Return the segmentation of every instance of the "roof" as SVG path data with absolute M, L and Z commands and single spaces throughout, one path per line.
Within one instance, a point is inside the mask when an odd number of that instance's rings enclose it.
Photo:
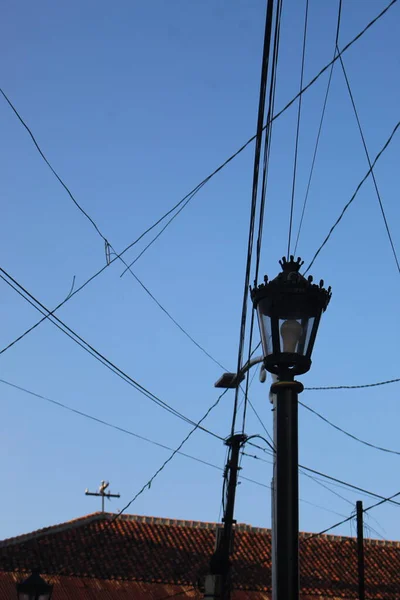
M 15 579 L 39 566 L 43 575 L 55 576 L 54 600 L 66 600 L 73 597 L 111 599 L 124 597 L 123 592 L 132 597 L 133 590 L 137 599 L 142 595 L 159 600 L 175 594 L 201 597 L 195 591 L 202 583 L 208 568 L 209 559 L 214 549 L 216 524 L 130 515 L 123 515 L 112 523 L 112 514 L 95 513 L 85 517 L 0 542 L 0 568 L 3 572 L 0 582 L 0 597 L 4 597 L 1 586 L 15 586 Z M 301 589 L 303 598 L 357 598 L 357 563 L 356 542 L 354 538 L 326 535 L 306 540 L 309 534 L 300 534 Z M 232 562 L 233 587 L 240 592 L 238 600 L 252 599 L 269 597 L 271 589 L 271 530 L 237 524 Z M 400 544 L 396 542 L 383 542 L 375 540 L 365 540 L 366 581 L 367 597 L 372 600 L 394 600 L 400 598 Z M 77 587 L 68 595 L 66 589 Z

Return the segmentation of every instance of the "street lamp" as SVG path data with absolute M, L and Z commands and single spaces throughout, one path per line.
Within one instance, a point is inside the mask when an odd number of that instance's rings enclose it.
M 319 285 L 313 284 L 311 276 L 307 279 L 298 272 L 303 263 L 300 258 L 295 261 L 292 255 L 288 262 L 284 257 L 280 262 L 283 271 L 269 283 L 266 276 L 263 283 L 251 290 L 253 305 L 257 311 L 263 350 L 263 362 L 266 369 L 277 377 L 277 381 L 271 385 L 271 392 L 274 396 L 274 466 L 273 489 L 272 560 L 273 600 L 299 600 L 299 589 L 298 532 L 299 528 L 298 485 L 298 395 L 303 389 L 303 384 L 294 380 L 294 376 L 307 372 L 311 366 L 311 356 L 321 316 L 327 307 L 331 296 L 331 289 L 325 290 L 323 280 Z
M 284 257 L 280 262 L 282 271 L 276 278 L 269 282 L 267 276 L 264 283 L 251 290 L 251 295 L 254 307 L 257 311 L 263 348 L 265 368 L 272 373 L 285 378 L 304 373 L 310 369 L 312 352 L 322 312 L 327 308 L 331 295 L 331 289 L 325 290 L 323 281 L 318 285 L 313 284 L 311 275 L 307 279 L 300 274 L 299 270 L 303 263 L 300 258 L 295 261 L 293 255 L 288 262 Z
M 35 569 L 29 577 L 22 582 L 17 584 L 17 594 L 18 600 L 50 600 L 53 589 L 53 585 L 48 584 L 40 575 L 39 569 Z

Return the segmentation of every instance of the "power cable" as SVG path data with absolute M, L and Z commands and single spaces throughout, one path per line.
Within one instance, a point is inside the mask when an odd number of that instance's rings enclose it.
M 216 402 L 209 408 L 205 414 L 195 425 L 185 437 L 182 441 L 166 460 L 162 464 L 156 471 L 149 480 L 133 497 L 125 506 L 115 517 L 114 520 L 127 510 L 135 501 L 146 489 L 150 489 L 153 482 L 156 478 L 163 470 L 166 466 L 174 457 L 181 449 L 186 442 L 198 428 L 200 428 L 201 423 L 207 418 L 210 413 L 217 405 L 224 394 L 226 390 L 218 397 Z
M 381 499 L 385 499 L 385 497 L 379 494 L 370 491 L 350 483 L 344 481 L 306 466 L 299 464 L 299 468 L 303 470 L 333 482 L 338 483 L 345 487 L 362 493 L 368 496 L 377 498 Z M 257 455 L 251 455 L 247 455 L 252 458 L 269 464 L 269 462 Z M 262 448 L 259 446 L 255 446 L 264 451 L 264 452 L 273 456 L 272 452 Z M 392 501 L 391 502 L 396 505 L 400 506 L 400 502 Z
M 338 497 L 353 506 L 353 502 L 333 490 L 315 477 L 307 473 L 300 469 L 300 474 L 312 480 L 319 485 L 334 495 Z M 243 455 L 251 458 L 260 460 L 265 463 L 273 465 L 273 461 L 264 460 L 256 455 L 248 454 L 250 453 L 243 452 Z M 329 512 L 333 512 L 340 516 L 345 516 L 330 509 Z
M 306 92 L 338 59 L 342 55 L 356 42 L 377 22 L 381 19 L 398 0 L 391 0 L 387 6 L 359 32 L 349 43 L 344 46 L 339 55 L 334 56 L 332 60 L 321 69 L 300 92 L 293 97 L 282 109 L 271 118 L 270 123 L 278 118 L 292 106 L 300 96 Z M 199 186 L 207 183 L 218 173 L 234 159 L 240 154 L 256 139 L 256 134 L 246 141 L 242 146 L 190 192 L 161 217 L 133 242 L 128 246 L 125 249 L 121 254 L 123 254 L 139 241 L 142 237 L 148 233 L 170 214 L 185 202 L 191 194 L 196 191 Z M 264 126 L 264 130 L 267 126 L 267 125 Z
M 274 451 L 274 441 L 263 421 L 259 415 L 253 404 L 249 399 L 248 401 L 250 406 L 253 412 L 261 425 L 270 441 L 269 445 Z
M 272 140 L 272 131 L 273 125 L 272 118 L 274 111 L 277 74 L 277 69 L 279 53 L 280 30 L 282 7 L 282 0 L 277 1 L 274 30 L 274 39 L 269 88 L 267 123 L 265 127 L 263 157 L 263 165 L 261 193 L 258 228 L 256 246 L 256 259 L 254 281 L 258 281 L 263 232 L 267 186 L 267 178 Z M 245 428 L 247 409 L 247 404 L 250 376 L 249 370 L 246 375 L 245 396 L 242 424 L 242 432 L 245 433 Z M 248 347 L 248 363 L 252 355 L 251 347 L 252 349 L 255 317 L 255 311 L 252 309 Z
M 166 450 L 174 452 L 173 448 L 127 429 L 111 423 L 87 413 L 74 408 L 65 404 L 32 391 L 3 379 L 0 379 L 0 383 L 4 384 L 27 394 L 45 401 L 63 409 L 125 434 L 136 438 Z M 220 471 L 224 471 L 224 469 L 214 464 L 179 450 L 175 453 Z M 270 488 L 270 486 L 249 478 L 240 475 L 240 479 L 247 481 L 260 486 Z M 303 499 L 301 501 L 336 514 L 336 512 Z M 210 413 L 220 401 L 222 397 L 228 390 L 225 390 L 207 412 Z M 253 456 L 251 455 L 244 454 L 248 456 Z
M 316 504 L 307 500 L 300 498 L 301 502 L 315 507 L 337 515 L 343 517 L 343 514 L 318 504 Z M 259 459 L 263 462 L 267 464 L 273 465 L 274 462 L 261 459 L 258 456 L 247 453 L 243 451 L 242 455 L 250 458 L 254 458 Z M 273 489 L 269 485 L 258 482 L 261 486 L 266 488 L 270 490 Z M 247 480 L 253 482 L 253 481 L 246 478 L 241 475 L 241 479 Z M 306 476 L 307 473 L 301 472 L 302 475 Z M 315 481 L 319 484 L 318 480 L 311 477 Z M 329 491 L 334 492 L 327 487 L 326 487 Z M 354 504 L 350 500 L 349 503 Z
M 318 537 L 332 530 L 333 529 L 338 527 L 355 518 L 353 514 L 351 516 L 338 523 L 335 524 L 325 529 L 318 533 L 311 535 L 306 538 L 300 538 L 300 542 L 304 543 L 309 541 L 314 538 Z M 384 498 L 380 501 L 362 510 L 365 514 L 372 509 L 377 507 L 387 502 L 393 502 L 393 498 L 400 496 L 400 491 L 387 498 Z
M 113 524 L 135 501 L 142 494 L 148 489 L 150 489 L 153 482 L 164 469 L 180 451 L 183 446 L 186 442 L 193 434 L 198 429 L 202 429 L 201 424 L 208 416 L 210 413 L 217 405 L 227 390 L 225 390 L 218 398 L 216 402 L 209 408 L 203 416 L 194 426 L 178 446 L 174 449 L 170 455 L 162 464 L 142 487 L 124 507 L 124 508 L 117 512 L 111 520 L 107 522 L 106 526 L 101 531 L 103 534 L 106 529 L 110 528 Z M 63 565 L 61 569 L 57 574 L 60 575 L 68 565 Z M 92 543 L 89 547 L 85 548 L 85 552 L 88 552 L 93 545 Z M 93 537 L 97 538 L 99 532 L 95 532 Z
M 242 432 L 244 435 L 245 431 L 246 409 L 247 402 L 249 402 L 248 393 L 252 384 L 257 373 L 256 369 L 254 372 L 250 380 L 249 379 L 249 384 L 247 387 L 247 379 L 246 382 L 246 386 L 245 390 L 240 384 L 240 388 L 243 393 L 243 397 L 242 400 L 238 406 L 238 412 L 244 402 L 245 405 L 243 413 L 243 421 Z M 248 370 L 247 374 L 248 376 L 249 372 Z
M 147 287 L 131 269 L 132 264 L 128 266 L 122 256 L 123 253 L 118 254 L 102 232 L 94 220 L 82 207 L 78 202 L 68 186 L 56 171 L 45 155 L 40 146 L 32 131 L 5 93 L 0 89 L 1 93 L 31 138 L 35 146 L 45 163 L 65 190 L 75 205 L 88 220 L 105 243 L 107 266 L 113 262 L 110 258 L 110 249 L 114 252 L 115 258 L 120 260 L 142 288 L 156 304 L 166 315 L 180 330 L 193 343 L 206 355 L 221 368 L 225 368 L 215 358 L 189 334 L 187 330 L 181 326 L 175 318 L 162 305 Z M 205 183 L 201 183 L 191 194 L 179 210 L 161 231 L 157 237 L 161 234 L 171 221 L 173 220 L 192 198 L 202 187 Z M 140 257 L 155 240 L 153 240 L 141 253 L 134 262 Z M 72 296 L 72 288 L 69 295 Z
M 44 161 L 53 174 L 65 190 L 73 202 L 82 214 L 86 217 L 103 240 L 107 245 L 108 242 L 93 219 L 90 216 L 77 201 L 67 185 L 63 181 L 44 154 L 31 130 L 3 90 L 0 87 L 0 92 L 15 114 L 22 125 L 26 130 L 31 138 L 37 150 Z
M 296 255 L 298 245 L 304 218 L 312 180 L 319 144 L 323 124 L 328 100 L 335 63 L 332 63 L 329 74 L 327 86 L 320 119 L 318 131 L 315 144 L 307 186 L 298 230 L 293 254 Z M 337 50 L 336 46 L 338 42 L 341 18 L 342 0 L 339 0 L 335 44 L 333 59 L 335 59 Z
M 3 379 L 0 379 L 0 383 L 2 383 L 25 393 L 40 399 L 73 413 L 125 434 L 136 438 L 166 450 L 173 451 L 174 449 L 166 445 L 139 434 L 120 426 L 116 425 L 85 412 L 74 408 L 63 403 L 47 397 L 32 391 Z M 194 456 L 193 456 L 180 451 L 177 454 L 216 469 L 223 470 L 222 468 L 209 462 Z M 226 390 L 216 399 L 218 404 L 222 397 L 227 391 Z M 215 407 L 215 403 L 211 409 Z
M 344 64 L 343 58 L 340 55 L 340 62 L 351 102 L 357 123 L 363 146 L 367 160 L 379 204 L 387 234 L 399 274 L 400 272 L 400 266 L 397 254 L 391 233 L 378 186 L 366 142 L 352 91 L 350 85 L 349 79 Z M 339 53 L 338 41 L 336 42 L 336 48 Z
M 225 370 L 227 369 L 215 358 L 201 345 L 189 334 L 187 330 L 183 328 L 180 324 L 155 297 L 152 293 L 128 266 L 128 269 L 139 284 L 146 292 L 150 297 L 157 305 L 186 337 L 210 359 L 222 369 Z
M 167 222 L 162 228 L 143 249 L 135 258 L 125 269 L 120 276 L 121 278 L 142 256 L 154 243 L 164 232 L 168 227 L 183 210 L 187 205 L 200 190 L 206 184 L 208 180 L 204 180 L 190 193 L 188 198 L 185 201 L 175 213 Z
M 267 0 L 267 7 L 266 11 L 261 76 L 257 121 L 257 128 L 254 160 L 250 217 L 244 285 L 241 316 L 237 368 L 238 375 L 242 367 L 245 340 L 247 316 L 248 292 L 250 281 L 252 258 L 254 234 L 258 192 L 259 172 L 261 157 L 264 118 L 266 99 L 272 30 L 273 18 L 273 0 Z M 237 414 L 239 391 L 239 386 L 235 390 L 235 396 L 231 430 L 231 435 L 234 435 Z
M 382 499 L 384 497 L 375 493 L 336 478 L 303 465 L 299 464 L 300 469 L 319 476 L 341 485 L 347 488 L 353 489 L 364 494 Z M 271 455 L 272 456 L 275 451 L 273 441 L 265 425 L 253 405 L 250 402 L 250 405 L 261 425 L 271 441 L 269 441 L 264 438 L 265 443 L 269 446 L 270 450 L 267 450 L 250 442 L 249 444 Z M 269 462 L 256 455 L 247 454 L 247 456 L 269 463 Z M 320 417 L 327 420 L 314 410 L 310 409 L 311 411 L 316 413 Z M 388 450 L 383 448 L 381 449 L 383 450 L 397 454 L 397 452 Z M 308 409 L 310 408 L 299 401 L 301 405 Z M 348 432 L 340 430 L 344 433 L 348 434 Z M 350 434 L 350 437 L 356 437 Z M 311 478 L 315 481 L 318 481 L 314 478 Z M 328 422 L 329 424 L 333 425 L 332 423 Z M 367 445 L 371 445 L 368 442 Z
M 330 476 L 326 474 L 310 468 L 303 465 L 299 465 L 300 468 L 304 470 L 315 474 L 326 479 L 339 483 L 345 486 L 350 489 L 352 489 L 367 495 L 373 497 L 381 499 L 385 499 L 385 497 L 379 494 L 370 491 L 350 483 L 346 482 L 334 477 Z M 392 503 L 400 506 L 400 502 L 396 502 L 391 500 Z
M 251 352 L 250 354 L 250 358 L 252 357 L 261 345 L 261 341 L 259 341 L 257 345 L 255 347 Z
M 42 314 L 46 314 L 46 316 L 50 321 L 54 325 L 92 356 L 115 374 L 157 405 L 173 415 L 190 424 L 195 425 L 194 421 L 188 418 L 151 392 L 128 375 L 87 342 L 73 330 L 69 327 L 55 315 L 50 316 L 50 311 L 10 275 L 4 269 L 0 267 L 0 278 L 4 281 L 31 305 Z M 215 434 L 211 434 L 220 439 L 224 439 Z
M 315 482 L 316 484 L 325 489 L 342 500 L 349 504 L 353 506 L 354 504 L 353 502 L 344 496 L 340 494 L 318 479 L 310 474 L 300 470 L 301 474 Z
M 274 43 L 270 81 L 267 118 L 265 128 L 263 163 L 262 186 L 259 216 L 258 233 L 257 238 L 256 251 L 255 282 L 259 281 L 258 280 L 262 243 L 264 218 L 265 210 L 268 175 L 269 161 L 272 143 L 273 121 L 273 116 L 275 108 L 275 102 L 277 75 L 277 71 L 279 55 L 280 35 L 282 8 L 283 3 L 282 0 L 278 0 L 276 10 Z
M 321 414 L 309 406 L 300 401 L 299 400 L 299 404 L 322 420 L 333 428 L 347 436 L 352 439 L 364 445 L 377 450 L 387 453 L 398 455 L 400 456 L 400 451 L 398 451 L 379 446 L 362 439 L 340 427 L 329 420 Z
M 166 450 L 174 452 L 173 448 L 127 429 L 111 423 L 87 413 L 74 408 L 65 404 L 32 391 L 3 379 L 0 379 L 0 383 L 4 384 L 27 394 L 45 401 L 63 409 L 125 434 L 136 438 Z M 175 453 L 220 471 L 224 471 L 224 469 L 214 464 L 179 450 Z M 268 489 L 270 489 L 270 486 L 249 478 L 240 475 L 240 479 L 244 480 Z M 307 503 L 315 507 L 325 510 L 334 514 L 338 514 L 337 512 L 306 500 L 301 499 L 302 502 Z M 222 397 L 227 391 L 226 389 L 208 411 L 208 415 L 214 407 L 218 404 Z M 244 455 L 254 458 L 260 458 L 255 456 L 244 453 Z M 262 461 L 271 464 L 273 464 L 269 461 Z
M 61 303 L 54 308 L 49 314 L 51 315 L 55 312 L 77 293 L 102 273 L 105 269 L 122 256 L 168 216 L 186 201 L 190 195 L 197 191 L 199 187 L 206 183 L 242 152 L 255 140 L 256 136 L 252 136 L 250 139 L 199 184 L 148 228 L 137 238 L 124 249 L 121 253 L 117 254 L 105 265 L 94 274 Z M 342 50 L 339 55 L 335 56 L 301 91 L 301 95 L 311 87 L 323 74 L 330 67 L 357 41 L 380 19 L 386 14 L 386 12 L 399 0 L 391 0 L 391 2 L 354 37 Z M 48 318 L 46 315 L 7 346 L 0 351 L 1 354 L 18 342 Z M 289 109 L 295 101 L 300 97 L 298 93 L 277 113 L 271 118 L 270 123 L 282 115 L 285 111 Z M 0 91 L 10 105 L 10 101 L 1 88 Z
M 331 493 L 335 495 L 344 501 L 352 505 L 353 505 L 353 502 L 347 498 L 337 492 L 330 487 L 326 485 L 316 477 L 307 472 L 303 469 L 300 469 L 300 473 L 315 482 L 319 486 L 324 488 Z M 251 407 L 259 422 L 263 428 L 267 435 L 271 443 L 266 444 L 275 452 L 274 442 L 265 425 L 263 421 L 256 410 L 253 404 L 252 404 L 249 399 L 249 403 Z
M 329 391 L 333 390 L 354 389 L 364 389 L 369 388 L 391 384 L 400 382 L 400 378 L 396 378 L 394 379 L 386 380 L 367 384 L 353 385 L 324 386 L 310 387 L 303 388 L 308 391 L 320 391 L 324 390 Z
M 395 126 L 390 135 L 388 139 L 383 146 L 376 156 L 375 159 L 365 175 L 358 185 L 355 191 L 350 199 L 344 207 L 341 213 L 331 228 L 325 239 L 319 247 L 303 274 L 306 275 L 312 266 L 319 254 L 326 244 L 330 238 L 333 232 L 336 228 L 342 219 L 345 213 L 354 200 L 363 184 L 372 172 L 373 169 L 379 159 L 383 153 L 387 148 L 391 142 L 395 134 L 400 126 L 400 120 Z
M 297 168 L 298 150 L 300 129 L 302 102 L 302 95 L 300 95 L 298 105 L 297 119 L 295 143 L 293 172 L 292 185 L 290 208 L 287 254 L 287 260 L 289 261 L 291 241 L 293 221 L 294 206 L 296 183 Z M 300 82 L 300 92 L 303 87 L 305 60 L 308 23 L 309 0 L 306 0 L 304 24 L 303 41 L 302 52 Z

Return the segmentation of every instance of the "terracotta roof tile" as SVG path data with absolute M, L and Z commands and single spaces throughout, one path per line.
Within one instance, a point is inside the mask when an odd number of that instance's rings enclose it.
M 125 515 L 109 525 L 112 515 L 97 513 L 89 516 L 0 542 L 0 570 L 10 573 L 26 572 L 39 565 L 43 574 L 56 576 L 64 566 L 62 580 L 76 580 L 87 586 L 89 581 L 97 580 L 99 585 L 107 587 L 105 582 L 115 581 L 166 586 L 192 586 L 203 580 L 214 548 L 216 524 Z M 302 534 L 300 540 L 301 578 L 302 598 L 340 598 L 349 600 L 357 597 L 357 566 L 356 543 L 353 538 L 322 536 L 305 542 L 306 534 Z M 260 592 L 260 597 L 269 598 L 271 587 L 271 531 L 239 524 L 236 531 L 232 567 L 233 584 L 236 590 Z M 383 542 L 367 539 L 365 546 L 367 596 L 369 600 L 394 600 L 400 598 L 400 544 L 396 542 Z M 162 599 L 163 594 L 151 593 L 146 596 Z M 105 593 L 98 598 L 112 598 Z M 247 600 L 244 595 L 236 600 Z

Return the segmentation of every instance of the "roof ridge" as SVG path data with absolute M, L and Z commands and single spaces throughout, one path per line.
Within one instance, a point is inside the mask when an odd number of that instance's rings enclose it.
M 3 547 L 17 544 L 46 535 L 57 533 L 99 520 L 106 520 L 115 518 L 118 513 L 109 513 L 95 512 L 66 522 L 39 529 L 32 532 L 5 539 L 0 541 L 0 548 Z M 222 523 L 202 521 L 179 519 L 151 516 L 128 514 L 122 514 L 117 517 L 120 520 L 149 524 L 182 527 L 189 527 L 195 529 L 215 529 L 222 526 Z M 312 532 L 299 532 L 299 539 L 306 539 L 311 536 L 315 536 L 315 539 L 322 539 L 333 542 L 354 541 L 356 537 L 348 536 L 341 536 L 329 534 L 323 534 L 319 535 Z M 256 527 L 245 523 L 236 523 L 235 528 L 238 532 L 243 532 L 265 534 L 271 534 L 271 528 Z M 364 538 L 364 544 L 386 547 L 400 547 L 400 541 L 381 540 L 370 538 Z
M 208 529 L 213 529 L 223 526 L 223 524 L 218 522 L 213 522 L 192 520 L 178 519 L 162 517 L 149 516 L 141 515 L 123 514 L 118 518 L 128 521 L 140 522 L 141 523 L 186 527 Z M 238 531 L 260 533 L 270 533 L 272 529 L 257 527 L 244 523 L 236 523 L 234 528 Z M 109 517 L 112 513 L 108 513 Z
M 129 521 L 152 524 L 187 527 L 195 528 L 212 529 L 223 526 L 222 523 L 179 519 L 139 515 L 123 514 L 120 518 Z M 343 536 L 331 534 L 315 534 L 315 532 L 299 532 L 300 539 L 306 539 L 311 536 L 315 536 L 315 539 L 322 539 L 339 542 L 357 539 L 353 536 Z M 244 532 L 266 534 L 271 533 L 271 528 L 256 527 L 245 523 L 236 523 L 235 528 L 238 532 Z M 371 538 L 364 538 L 364 544 L 376 545 L 386 547 L 400 547 L 400 541 L 382 540 Z
M 56 533 L 71 529 L 96 520 L 102 520 L 107 519 L 109 515 L 106 513 L 96 512 L 58 524 L 38 529 L 28 533 L 0 540 L 0 548 L 6 546 L 17 544 L 51 533 Z

